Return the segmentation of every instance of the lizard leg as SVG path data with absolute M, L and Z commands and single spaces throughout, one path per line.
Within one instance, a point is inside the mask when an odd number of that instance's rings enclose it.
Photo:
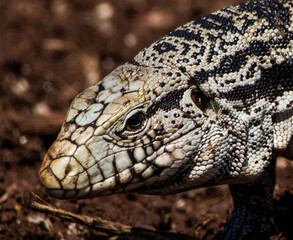
M 218 240 L 230 240 L 235 239 L 239 240 L 248 239 L 268 239 L 268 237 L 277 233 L 279 233 L 274 221 L 273 204 L 273 193 L 275 181 L 275 160 L 274 160 L 259 179 L 253 182 L 244 184 L 233 184 L 229 185 L 234 204 L 234 210 L 228 220 L 224 230 L 217 235 L 215 239 Z

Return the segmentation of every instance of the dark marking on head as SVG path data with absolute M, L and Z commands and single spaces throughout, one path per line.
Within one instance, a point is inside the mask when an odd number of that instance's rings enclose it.
M 202 37 L 200 32 L 197 33 L 191 32 L 187 30 L 178 29 L 173 31 L 168 35 L 170 36 L 174 36 L 179 38 L 183 38 L 184 40 L 191 41 L 195 40 L 196 41 L 200 43 L 204 42 L 203 41 L 203 37 Z
M 261 75 L 260 79 L 256 80 L 255 84 L 246 85 L 242 86 L 237 86 L 229 91 L 225 92 L 220 92 L 221 97 L 225 98 L 231 101 L 242 101 L 244 105 L 243 107 L 248 106 L 254 103 L 258 99 L 264 98 L 270 101 L 270 102 L 274 102 L 277 97 L 282 96 L 284 91 L 293 91 L 293 83 L 292 79 L 293 73 L 293 62 L 290 62 L 290 60 L 286 60 L 282 63 L 273 65 L 270 69 L 265 69 L 261 68 Z
M 178 108 L 179 110 L 180 106 L 180 100 L 181 100 L 186 89 L 177 90 L 177 89 L 167 94 L 167 96 L 159 101 L 154 103 L 148 108 L 147 112 L 147 116 L 151 116 L 152 115 L 159 109 L 161 109 L 167 112 L 171 110 L 171 109 Z
M 175 45 L 172 44 L 168 42 L 163 42 L 165 41 L 161 42 L 160 42 L 153 46 L 153 49 L 159 53 L 160 54 L 162 54 L 166 52 L 173 51 L 178 51 L 178 50 Z
M 137 161 L 136 160 L 133 154 L 134 150 L 134 148 L 130 149 L 127 150 L 128 155 L 131 160 L 133 165 L 136 164 Z

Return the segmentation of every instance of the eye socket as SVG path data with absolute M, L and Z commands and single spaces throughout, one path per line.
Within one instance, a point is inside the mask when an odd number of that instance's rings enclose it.
M 125 129 L 128 131 L 135 131 L 137 130 L 143 125 L 145 118 L 144 114 L 142 112 L 138 112 L 136 113 L 129 118 L 127 120 L 125 125 Z

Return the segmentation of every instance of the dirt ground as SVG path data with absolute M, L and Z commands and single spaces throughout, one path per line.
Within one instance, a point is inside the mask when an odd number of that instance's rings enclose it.
M 222 229 L 233 207 L 227 186 L 200 189 L 170 196 L 150 196 L 134 194 L 116 195 L 94 199 L 74 201 L 59 201 L 46 196 L 38 182 L 38 172 L 42 159 L 50 145 L 56 137 L 70 103 L 77 93 L 98 81 L 115 68 L 135 56 L 138 51 L 177 27 L 195 18 L 228 5 L 240 2 L 235 0 L 114 0 L 109 1 L 75 0 L 15 0 L 5 1 L 1 0 L 0 5 L 0 158 L 0 239 L 109 239 L 106 235 L 69 221 L 63 221 L 56 217 L 33 210 L 30 202 L 35 199 L 31 193 L 34 192 L 55 206 L 77 213 L 94 216 L 138 227 L 184 234 L 197 239 L 212 239 L 218 231 Z M 282 235 L 270 239 L 293 239 L 292 219 L 293 211 L 293 180 L 291 174 L 293 167 L 291 162 L 279 158 L 275 194 L 276 219 Z M 139 239 L 139 237 L 121 237 L 117 239 Z

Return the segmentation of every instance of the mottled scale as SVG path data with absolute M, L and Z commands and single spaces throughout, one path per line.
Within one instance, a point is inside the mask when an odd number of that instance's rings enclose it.
M 100 82 L 86 90 L 76 97 L 70 108 L 60 133 L 45 157 L 40 172 L 40 181 L 49 194 L 57 198 L 76 198 L 91 197 L 131 191 L 154 194 L 167 194 L 180 192 L 195 188 L 225 184 L 230 184 L 235 209 L 222 233 L 218 235 L 219 239 L 250 239 L 254 237 L 267 239 L 272 234 L 277 234 L 273 211 L 273 194 L 275 178 L 275 162 L 278 155 L 293 159 L 293 49 L 293 0 L 253 0 L 248 2 L 223 9 L 185 24 L 139 52 L 135 58 L 114 70 Z

